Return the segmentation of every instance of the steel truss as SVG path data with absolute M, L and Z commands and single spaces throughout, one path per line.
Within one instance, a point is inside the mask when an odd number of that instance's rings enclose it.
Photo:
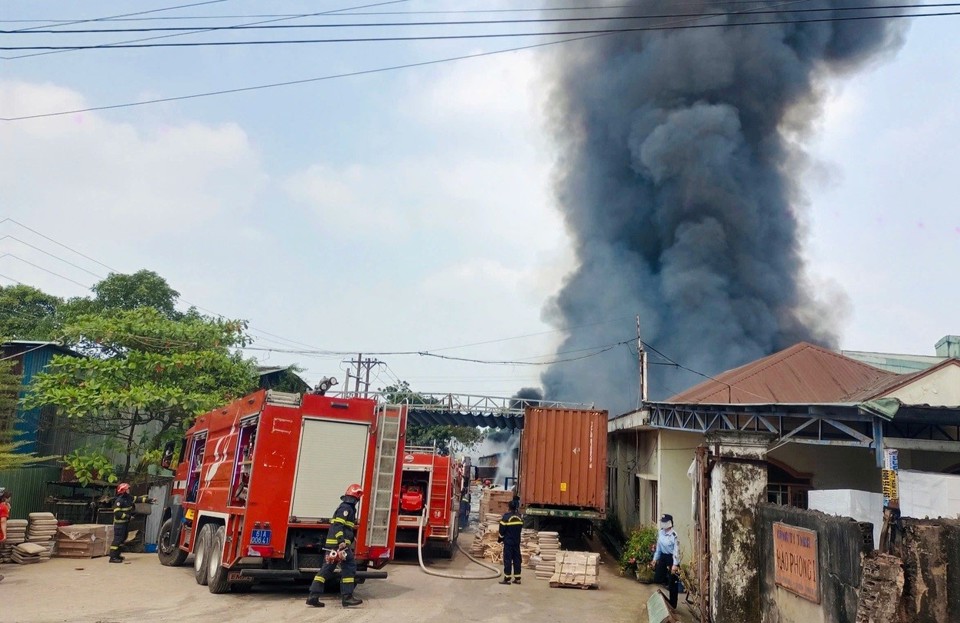
M 960 452 L 960 408 L 917 406 L 902 406 L 892 420 L 871 412 L 865 405 L 856 403 L 820 404 L 691 404 L 650 402 L 643 405 L 649 416 L 649 426 L 661 429 L 703 433 L 718 431 L 767 432 L 775 435 L 776 443 L 795 443 L 872 448 L 880 461 L 883 447 L 935 451 Z

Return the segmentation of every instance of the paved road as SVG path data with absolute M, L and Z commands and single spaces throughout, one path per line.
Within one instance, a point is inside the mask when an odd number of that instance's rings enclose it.
M 191 621 L 243 623 L 319 621 L 369 623 L 543 623 L 570 622 L 647 623 L 645 604 L 651 588 L 618 576 L 611 560 L 601 567 L 600 590 L 551 589 L 546 581 L 533 579 L 532 571 L 521 586 L 502 586 L 494 580 L 464 581 L 427 576 L 414 564 L 390 564 L 388 580 L 369 581 L 356 591 L 366 602 L 357 609 L 343 609 L 334 595 L 327 596 L 325 609 L 312 609 L 304 606 L 305 587 L 261 586 L 249 594 L 213 595 L 193 580 L 192 567 L 172 568 L 162 567 L 154 554 L 128 554 L 126 565 L 110 565 L 105 558 L 89 560 L 59 559 L 30 566 L 4 565 L 0 572 L 7 577 L 0 585 L 0 620 L 21 623 L 142 623 L 168 621 Z M 432 563 L 431 568 L 472 574 L 481 570 L 459 552 L 453 561 Z M 463 535 L 463 545 L 468 544 L 471 535 Z

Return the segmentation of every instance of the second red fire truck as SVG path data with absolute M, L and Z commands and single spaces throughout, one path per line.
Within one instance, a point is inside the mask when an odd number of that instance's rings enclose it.
M 406 418 L 404 406 L 383 405 L 369 399 L 259 391 L 199 417 L 186 434 L 171 497 L 158 538 L 158 554 L 162 565 L 183 565 L 192 552 L 196 581 L 215 593 L 244 589 L 261 579 L 310 579 L 323 564 L 323 544 L 331 517 L 348 485 L 360 483 L 365 493 L 358 508 L 360 520 L 355 547 L 359 580 L 387 577 L 379 570 L 394 556 L 399 498 Z
M 410 548 L 423 547 L 428 551 L 446 558 L 452 557 L 459 533 L 458 514 L 463 475 L 461 465 L 450 457 L 441 455 L 432 447 L 407 447 L 403 459 L 400 495 L 398 506 L 396 546 Z M 422 540 L 418 541 L 418 535 L 422 535 Z M 424 528 L 420 532 L 421 522 Z

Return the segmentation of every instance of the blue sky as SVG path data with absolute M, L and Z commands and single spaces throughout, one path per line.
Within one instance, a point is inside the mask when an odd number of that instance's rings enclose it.
M 549 110 L 548 48 L 283 88 L 54 118 L 0 123 L 0 184 L 4 197 L 1 212 L 122 272 L 148 267 L 166 277 L 187 301 L 222 314 L 250 320 L 259 349 L 297 349 L 290 340 L 320 349 L 365 352 L 432 350 L 481 342 L 492 343 L 438 352 L 466 358 L 545 361 L 561 337 L 541 320 L 541 309 L 573 264 L 568 240 L 550 194 L 550 173 L 557 154 L 545 126 Z M 955 203 L 960 117 L 955 104 L 960 93 L 958 17 L 915 21 L 899 53 L 842 82 L 824 84 L 827 95 L 816 134 L 801 139 L 811 157 L 804 181 L 809 205 L 801 209 L 809 233 L 805 246 L 812 286 L 835 301 L 844 349 L 930 353 L 941 335 L 959 332 L 955 310 L 960 304 L 954 273 L 960 264 L 960 212 Z M 80 51 L 0 61 L 0 116 L 9 117 L 306 78 L 494 50 L 534 40 L 379 43 L 266 47 Z M 507 394 L 538 381 L 537 367 L 477 365 L 412 356 L 383 356 L 375 387 L 401 377 L 423 391 Z M 83 287 L 23 263 L 22 258 L 87 285 L 98 278 L 9 239 L 0 242 L 0 273 L 64 296 L 83 295 Z M 13 0 L 0 9 L 0 20 L 88 18 L 169 6 L 176 2 L 84 2 L 82 7 L 49 1 Z M 223 2 L 154 16 L 317 12 L 362 4 L 327 1 Z M 299 362 L 311 381 L 329 373 L 343 379 L 344 357 L 261 351 L 250 351 L 266 364 Z M 8 222 L 0 228 L 101 275 L 108 269 L 41 240 Z M 410 0 L 380 10 L 417 11 L 474 8 L 461 2 Z M 623 324 L 629 336 L 633 320 L 600 319 Z M 38 34 L 15 41 L 51 41 Z M 521 5 L 497 1 L 481 7 Z

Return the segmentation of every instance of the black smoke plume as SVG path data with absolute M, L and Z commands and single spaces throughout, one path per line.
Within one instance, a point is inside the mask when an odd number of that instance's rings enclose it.
M 824 79 L 851 71 L 901 45 L 903 20 L 847 21 L 796 24 L 799 19 L 851 16 L 852 12 L 790 13 L 785 9 L 843 7 L 837 0 L 808 3 L 689 1 L 674 4 L 635 0 L 621 14 L 710 13 L 764 9 L 784 11 L 774 15 L 734 15 L 641 22 L 647 25 L 727 23 L 725 27 L 607 35 L 557 47 L 550 104 L 552 129 L 561 152 L 555 172 L 555 195 L 575 247 L 577 266 L 545 310 L 546 319 L 568 334 L 558 351 L 571 359 L 597 347 L 635 336 L 635 315 L 640 314 L 644 340 L 680 364 L 711 375 L 806 340 L 832 347 L 837 341 L 831 309 L 806 283 L 801 247 L 801 218 L 805 202 L 799 179 L 804 156 L 800 144 L 820 115 Z M 551 366 L 542 378 L 549 399 L 595 402 L 617 414 L 637 407 L 637 358 L 634 345 L 623 345 L 601 355 Z M 663 399 L 704 379 L 670 366 L 656 354 L 650 354 L 650 399 Z M 736 23 L 761 20 L 795 20 L 792 24 L 740 26 Z M 613 27 L 638 23 L 618 20 Z
M 510 408 L 515 409 L 521 409 L 543 400 L 543 394 L 542 389 L 530 387 L 524 387 L 519 390 L 511 397 Z

